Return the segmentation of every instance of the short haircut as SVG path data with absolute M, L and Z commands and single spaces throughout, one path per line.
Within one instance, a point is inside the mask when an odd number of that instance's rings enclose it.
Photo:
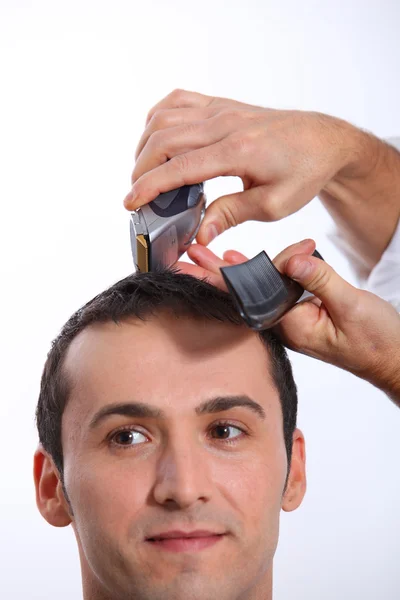
M 51 456 L 63 482 L 63 454 L 61 434 L 62 416 L 68 400 L 71 386 L 63 366 L 66 353 L 73 339 L 90 324 L 112 322 L 118 323 L 131 317 L 143 320 L 163 310 L 168 310 L 177 316 L 185 316 L 231 323 L 239 327 L 246 327 L 236 310 L 229 294 L 220 290 L 206 281 L 172 270 L 166 270 L 161 272 L 149 273 L 136 273 L 121 280 L 95 297 L 72 315 L 53 342 L 44 367 L 36 413 L 36 421 L 40 442 L 47 453 Z M 284 347 L 271 330 L 265 330 L 258 333 L 267 351 L 270 360 L 266 366 L 278 391 L 283 417 L 283 432 L 289 467 L 291 458 L 293 433 L 296 426 L 297 412 L 297 391 L 290 362 Z

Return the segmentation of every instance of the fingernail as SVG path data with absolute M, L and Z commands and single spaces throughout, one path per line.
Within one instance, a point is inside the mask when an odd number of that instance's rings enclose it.
M 129 193 L 124 199 L 123 202 L 125 208 L 128 209 L 130 208 L 131 201 L 131 197 Z
M 206 226 L 205 235 L 205 245 L 208 245 L 214 239 L 219 235 L 219 233 L 215 225 L 213 224 L 209 224 L 211 225 Z
M 308 261 L 304 261 L 299 264 L 298 264 L 294 270 L 291 275 L 292 279 L 299 280 L 301 280 L 305 278 L 310 274 L 313 267 L 313 264 Z
M 125 198 L 123 203 L 124 203 L 125 208 L 130 209 L 132 210 L 136 201 L 138 197 L 138 195 L 135 191 L 133 187 Z

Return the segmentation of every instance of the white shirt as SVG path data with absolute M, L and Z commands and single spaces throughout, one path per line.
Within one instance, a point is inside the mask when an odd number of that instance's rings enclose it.
M 344 238 L 338 229 L 329 236 L 330 238 L 339 249 L 345 254 L 352 266 L 357 276 L 360 287 L 367 289 L 389 302 L 400 312 L 400 219 L 396 230 L 388 246 L 384 252 L 380 260 L 371 271 L 366 266 L 363 260 Z M 400 138 L 392 138 L 387 141 L 400 150 Z M 399 192 L 399 203 L 400 201 L 400 190 Z

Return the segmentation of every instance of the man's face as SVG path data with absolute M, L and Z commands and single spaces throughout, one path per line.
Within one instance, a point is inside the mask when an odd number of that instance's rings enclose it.
M 71 379 L 72 390 L 62 421 L 65 485 L 73 511 L 73 525 L 79 546 L 84 585 L 93 598 L 145 600 L 210 599 L 228 600 L 257 597 L 256 590 L 267 589 L 271 583 L 272 560 L 278 540 L 279 516 L 287 471 L 287 462 L 279 397 L 270 377 L 268 355 L 257 335 L 243 327 L 164 314 L 144 322 L 136 320 L 90 326 L 73 341 L 66 357 L 65 368 Z

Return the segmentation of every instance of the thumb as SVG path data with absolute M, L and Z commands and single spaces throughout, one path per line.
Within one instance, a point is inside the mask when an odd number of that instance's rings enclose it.
M 288 276 L 296 281 L 306 290 L 312 293 L 323 302 L 333 320 L 340 322 L 345 314 L 355 306 L 359 290 L 347 282 L 336 273 L 333 268 L 324 261 L 312 256 L 298 254 L 289 258 L 284 267 L 284 271 Z
M 248 220 L 262 220 L 262 197 L 265 202 L 265 189 L 263 193 L 262 187 L 255 187 L 247 190 L 223 196 L 212 202 L 208 208 L 196 238 L 198 243 L 206 246 L 218 235 L 222 233 L 226 230 Z

